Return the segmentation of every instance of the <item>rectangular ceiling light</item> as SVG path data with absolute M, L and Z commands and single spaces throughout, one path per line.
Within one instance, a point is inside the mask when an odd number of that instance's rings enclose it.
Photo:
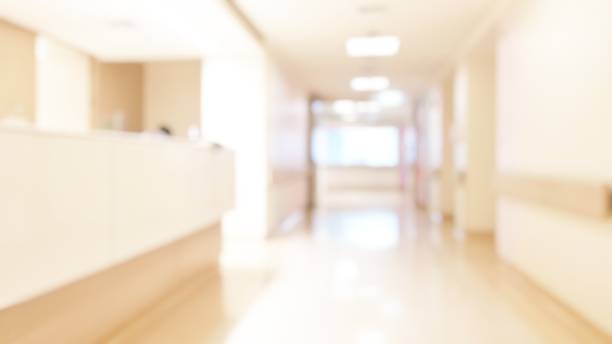
M 392 56 L 398 53 L 400 46 L 400 39 L 395 36 L 364 36 L 362 37 L 356 37 L 348 39 L 346 43 L 346 48 L 347 54 L 351 57 L 375 57 Z
M 389 79 L 385 77 L 379 76 L 373 76 L 371 77 L 356 77 L 351 80 L 351 88 L 355 91 L 361 92 L 370 91 L 381 91 L 389 87 L 390 83 Z

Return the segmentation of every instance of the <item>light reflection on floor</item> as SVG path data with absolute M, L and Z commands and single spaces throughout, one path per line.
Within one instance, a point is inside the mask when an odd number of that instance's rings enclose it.
M 320 242 L 327 241 L 332 241 L 335 245 L 358 249 L 375 250 L 387 250 L 395 248 L 399 245 L 400 231 L 400 223 L 398 213 L 391 209 L 386 209 L 372 209 L 361 212 L 360 216 L 355 216 L 355 212 L 347 211 L 329 211 L 321 210 L 316 213 L 313 220 L 313 227 L 314 239 Z
M 316 211 L 312 223 L 312 232 L 275 241 L 269 248 L 276 253 L 272 260 L 277 264 L 277 276 L 236 326 L 228 338 L 229 344 L 266 343 L 355 343 L 359 344 L 422 343 L 570 343 L 599 340 L 573 326 L 554 320 L 560 316 L 549 314 L 549 300 L 530 284 L 510 284 L 516 276 L 496 258 L 492 238 L 469 238 L 448 226 L 432 224 L 427 216 L 411 208 L 400 211 L 390 207 Z M 562 315 L 569 323 L 577 319 Z
M 228 255 L 242 255 L 236 259 L 228 259 L 220 282 L 202 289 L 172 313 L 184 316 L 170 316 L 145 337 L 129 337 L 124 343 L 177 343 L 177 334 L 191 330 L 189 336 L 182 336 L 179 343 L 280 344 L 328 344 L 483 343 L 592 343 L 604 342 L 588 326 L 558 306 L 543 293 L 500 262 L 495 253 L 491 238 L 469 238 L 447 226 L 431 224 L 428 217 L 410 207 L 400 208 L 389 207 L 322 210 L 314 212 L 311 227 L 251 248 L 240 246 L 228 250 Z M 233 266 L 231 262 L 249 262 L 247 270 Z M 222 304 L 217 308 L 209 308 L 212 301 Z

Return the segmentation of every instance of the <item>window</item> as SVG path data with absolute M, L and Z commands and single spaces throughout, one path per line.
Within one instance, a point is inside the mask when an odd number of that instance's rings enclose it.
M 338 166 L 394 167 L 399 165 L 399 135 L 397 127 L 387 126 L 347 126 L 343 127 L 319 127 L 314 130 L 313 139 L 313 160 L 317 165 Z

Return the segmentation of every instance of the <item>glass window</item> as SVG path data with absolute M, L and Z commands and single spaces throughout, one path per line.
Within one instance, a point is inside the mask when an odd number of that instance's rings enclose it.
M 404 129 L 404 160 L 407 165 L 414 165 L 417 161 L 417 155 L 416 153 L 418 148 L 417 144 L 416 131 L 414 127 L 411 127 Z
M 347 126 L 343 127 L 319 127 L 314 130 L 313 139 L 313 160 L 317 165 L 338 166 L 394 167 L 399 165 L 399 137 L 398 128 L 390 126 Z

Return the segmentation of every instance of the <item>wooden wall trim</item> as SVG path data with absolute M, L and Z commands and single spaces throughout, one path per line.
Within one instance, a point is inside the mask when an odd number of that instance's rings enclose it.
M 216 270 L 221 244 L 220 225 L 217 223 L 185 238 L 83 279 L 36 298 L 0 311 L 0 343 L 94 343 L 102 341 L 115 331 L 146 312 L 167 295 L 199 275 L 212 273 Z
M 224 3 L 228 9 L 234 16 L 238 21 L 242 23 L 245 28 L 258 42 L 263 43 L 265 39 L 264 35 L 262 33 L 235 1 L 236 0 L 225 0 Z
M 437 168 L 429 171 L 429 174 L 430 178 L 435 179 L 441 179 L 442 175 L 442 170 L 441 168 Z
M 543 178 L 515 175 L 500 175 L 497 180 L 497 187 L 500 195 L 509 196 L 544 205 L 557 208 L 581 215 L 598 218 L 608 218 L 612 213 L 612 190 L 610 186 L 600 182 L 593 182 L 564 179 Z
M 352 185 L 329 185 L 325 191 L 330 192 L 349 192 L 347 191 L 354 192 L 400 192 L 402 188 L 398 185 L 360 185 L 354 184 Z
M 275 170 L 271 172 L 269 184 L 271 186 L 288 183 L 301 182 L 306 181 L 310 176 L 312 172 L 305 170 L 284 171 L 286 170 Z
M 396 171 L 401 168 L 398 166 L 383 167 L 365 166 L 349 165 L 345 166 L 339 165 L 318 165 L 316 168 L 317 171 Z

